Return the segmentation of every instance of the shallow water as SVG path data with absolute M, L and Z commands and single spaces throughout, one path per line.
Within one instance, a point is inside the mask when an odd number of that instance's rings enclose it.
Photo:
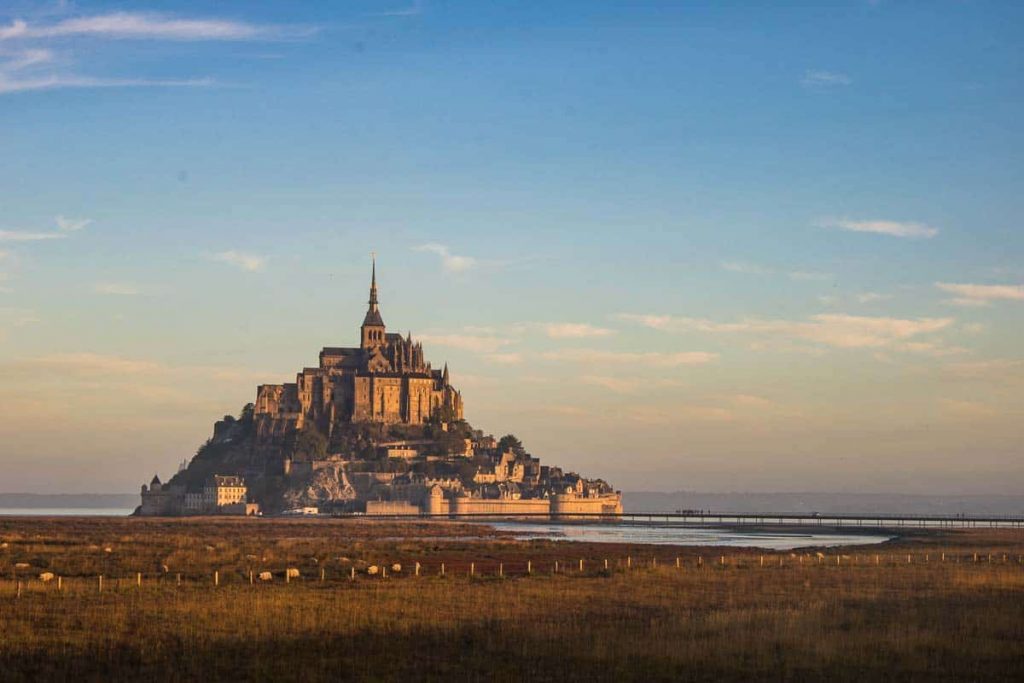
M 855 531 L 848 532 L 798 530 L 738 529 L 734 527 L 696 527 L 671 524 L 639 525 L 624 523 L 536 523 L 507 521 L 487 523 L 498 529 L 514 532 L 519 540 L 545 539 L 609 543 L 634 543 L 638 544 L 749 547 L 777 550 L 790 550 L 803 547 L 844 546 L 882 543 L 894 537 L 890 534 Z

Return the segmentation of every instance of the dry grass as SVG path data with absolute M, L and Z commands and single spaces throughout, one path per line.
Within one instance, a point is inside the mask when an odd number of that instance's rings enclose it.
M 1019 680 L 1024 678 L 1024 540 L 1018 531 L 923 533 L 880 548 L 849 550 L 837 566 L 832 552 L 822 561 L 814 555 L 763 554 L 758 551 L 506 541 L 497 536 L 445 539 L 450 533 L 481 533 L 452 525 L 302 521 L 0 520 L 0 572 L 0 680 L 220 679 L 329 680 L 345 679 L 566 680 Z M 397 562 L 405 566 L 398 576 L 349 579 L 350 567 Z M 249 586 L 248 570 L 276 572 L 272 584 Z M 63 591 L 32 578 L 46 569 L 63 577 Z M 281 574 L 288 565 L 301 568 L 304 578 L 285 585 Z M 423 577 L 409 576 L 416 560 L 424 567 Z M 106 574 L 104 592 L 98 592 L 97 573 Z M 525 577 L 526 559 L 533 560 L 534 576 Z M 221 586 L 213 586 L 213 571 L 220 573 Z M 444 561 L 448 576 L 437 576 Z M 467 576 L 472 561 L 478 576 Z

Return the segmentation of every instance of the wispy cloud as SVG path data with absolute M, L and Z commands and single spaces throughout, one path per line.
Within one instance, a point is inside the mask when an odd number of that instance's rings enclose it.
M 314 26 L 261 25 L 232 20 L 209 18 L 193 19 L 153 13 L 115 12 L 106 14 L 69 18 L 52 23 L 30 23 L 19 19 L 6 26 L 0 26 L 0 41 L 76 37 L 90 37 L 119 40 L 129 39 L 133 40 L 148 39 L 170 41 L 229 41 L 283 39 L 306 37 L 318 31 Z
M 207 258 L 213 261 L 225 263 L 247 271 L 254 272 L 262 270 L 265 266 L 267 262 L 267 257 L 233 250 L 220 252 L 206 255 Z
M 422 2 L 416 1 L 411 5 L 406 7 L 370 13 L 366 16 L 383 17 L 404 17 L 417 16 L 423 13 Z
M 648 390 L 652 388 L 671 388 L 683 386 L 681 382 L 667 378 L 654 379 L 630 377 L 620 377 L 604 375 L 583 375 L 579 380 L 585 384 L 601 387 L 614 393 L 627 394 L 633 394 L 643 390 Z
M 429 243 L 414 247 L 414 250 L 424 252 L 433 253 L 440 257 L 444 271 L 455 274 L 463 273 L 477 267 L 478 261 L 473 257 L 457 255 L 453 253 L 448 246 L 436 243 Z
M 822 70 L 806 70 L 800 80 L 800 82 L 804 87 L 819 88 L 824 88 L 850 85 L 853 81 L 848 75 L 837 72 Z
M 460 334 L 443 334 L 437 335 L 425 334 L 418 337 L 426 344 L 432 344 L 484 354 L 494 354 L 504 347 L 512 343 L 511 339 L 488 335 Z
M 614 330 L 583 323 L 552 323 L 544 325 L 544 330 L 548 337 L 557 339 L 572 338 L 581 338 L 604 337 L 614 334 Z
M 521 353 L 491 353 L 484 356 L 485 360 L 498 365 L 517 365 L 523 363 L 523 357 Z
M 891 295 L 884 294 L 873 292 L 865 292 L 856 296 L 856 300 L 860 303 L 865 304 L 891 299 Z
M 942 291 L 955 295 L 947 303 L 964 306 L 989 306 L 995 301 L 1024 301 L 1024 285 L 989 285 L 965 283 L 952 283 L 936 282 L 935 286 Z
M 671 352 L 667 353 L 653 352 L 624 352 L 590 349 L 567 349 L 542 353 L 541 357 L 547 360 L 566 361 L 587 364 L 627 364 L 644 367 L 664 368 L 681 366 L 706 364 L 717 360 L 719 354 L 708 352 Z
M 719 265 L 725 270 L 738 273 L 763 276 L 780 274 L 797 281 L 826 280 L 833 277 L 831 273 L 803 270 L 783 270 L 743 261 L 724 261 Z
M 731 322 L 719 322 L 706 319 L 643 314 L 619 314 L 618 319 L 635 322 L 650 328 L 666 331 L 696 331 L 717 334 L 746 334 L 767 337 L 780 337 L 814 343 L 835 348 L 854 349 L 858 348 L 887 349 L 936 355 L 959 352 L 960 349 L 946 347 L 935 341 L 921 341 L 916 338 L 934 334 L 947 329 L 955 322 L 953 318 L 902 318 L 855 316 L 844 314 L 817 314 L 806 320 L 757 319 L 752 318 Z
M 855 220 L 843 218 L 829 218 L 819 222 L 822 227 L 836 228 L 853 232 L 872 233 L 904 238 L 933 238 L 940 232 L 935 228 L 922 223 L 914 222 L 905 222 L 886 220 Z
M 69 75 L 53 74 L 31 78 L 11 78 L 0 72 L 0 94 L 72 88 L 88 89 L 95 88 L 125 88 L 142 87 L 157 88 L 166 87 L 170 88 L 183 87 L 209 87 L 217 84 L 212 78 L 186 79 L 103 78 Z
M 140 294 L 140 290 L 133 285 L 125 283 L 98 283 L 94 285 L 94 291 L 100 294 L 123 296 L 132 296 Z
M 55 219 L 58 229 L 62 232 L 73 232 L 81 230 L 94 222 L 92 219 L 73 219 L 58 215 Z
M 13 242 L 27 242 L 60 239 L 66 236 L 64 234 L 56 233 L 9 230 L 0 230 L 0 241 Z

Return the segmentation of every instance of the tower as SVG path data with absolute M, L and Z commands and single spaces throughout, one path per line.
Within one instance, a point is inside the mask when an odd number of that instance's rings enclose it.
M 361 327 L 361 348 L 367 349 L 382 345 L 385 340 L 386 326 L 379 312 L 375 268 L 375 257 L 373 257 L 371 283 L 368 309 Z

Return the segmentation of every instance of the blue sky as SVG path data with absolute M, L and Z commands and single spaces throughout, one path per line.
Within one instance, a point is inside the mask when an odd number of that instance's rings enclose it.
M 1015 3 L 852 1 L 823 3 L 216 3 L 6 3 L 0 14 L 0 433 L 6 490 L 125 490 L 191 455 L 215 417 L 252 400 L 259 382 L 285 381 L 326 345 L 356 343 L 371 250 L 378 252 L 385 322 L 422 338 L 433 362 L 450 361 L 473 422 L 493 432 L 515 431 L 537 455 L 631 489 L 1006 492 L 1024 475 L 1020 451 L 1024 413 L 1024 235 L 1022 231 L 1022 8 Z

